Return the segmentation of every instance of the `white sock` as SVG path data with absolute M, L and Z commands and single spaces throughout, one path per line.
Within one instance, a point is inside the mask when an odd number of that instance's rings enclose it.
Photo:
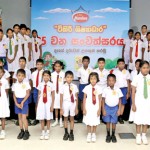
M 60 123 L 62 123 L 62 118 L 60 118 Z
M 142 136 L 140 135 L 142 134 L 137 134 L 138 137 Z
M 91 136 L 91 133 L 88 133 L 89 136 Z
M 55 121 L 58 122 L 58 118 L 56 118 Z
M 48 135 L 50 131 L 48 129 L 47 131 Z
M 142 133 L 142 136 L 146 136 L 146 133 Z
M 42 134 L 46 133 L 45 132 L 45 130 L 42 130 Z
M 93 133 L 91 134 L 95 136 L 97 134 Z

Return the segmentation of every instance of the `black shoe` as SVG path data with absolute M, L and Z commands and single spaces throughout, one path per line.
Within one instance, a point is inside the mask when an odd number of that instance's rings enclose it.
M 38 124 L 40 122 L 38 120 L 34 120 L 32 124 L 34 126 Z
M 63 137 L 63 140 L 66 140 L 64 141 L 68 140 L 69 136 L 68 132 L 67 134 L 66 132 Z
M 15 123 L 16 126 L 19 126 L 19 122 L 18 119 Z
M 133 121 L 129 121 L 129 124 L 133 124 Z
M 112 136 L 108 135 L 106 137 L 106 142 L 109 143 L 111 142 L 111 137 Z
M 119 117 L 119 122 L 120 124 L 124 124 L 124 123 L 123 119 Z
M 25 131 L 24 133 L 23 140 L 28 140 L 30 135 L 28 131 Z
M 74 135 L 72 134 L 70 134 L 69 139 L 69 141 L 74 141 Z
M 27 120 L 28 122 L 28 126 L 31 126 L 32 125 L 30 120 L 28 118 Z
M 24 136 L 25 132 L 23 131 L 21 131 L 17 137 L 17 139 L 22 139 Z
M 81 118 L 80 121 L 79 119 L 77 123 L 82 123 L 83 122 Z
M 112 142 L 115 143 L 117 142 L 116 136 L 114 134 L 112 137 Z

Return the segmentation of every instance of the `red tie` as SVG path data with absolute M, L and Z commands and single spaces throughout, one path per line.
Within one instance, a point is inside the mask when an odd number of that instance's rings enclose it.
M 36 39 L 34 39 L 35 47 L 35 52 L 38 52 L 37 43 L 36 44 Z
M 72 93 L 72 91 L 70 85 L 69 86 L 69 90 L 71 97 L 71 102 L 74 103 L 74 97 Z
M 39 70 L 36 77 L 36 87 L 38 87 L 39 81 Z
M 148 41 L 148 52 L 150 52 L 150 41 Z
M 44 85 L 43 94 L 43 102 L 46 103 L 47 101 L 47 85 Z
M 92 102 L 95 106 L 96 102 L 96 97 L 94 91 L 95 93 L 95 88 L 92 88 Z
M 136 46 L 135 57 L 138 57 L 138 42 L 137 40 Z
M 59 89 L 59 75 L 57 75 L 56 88 L 56 92 L 58 95 Z

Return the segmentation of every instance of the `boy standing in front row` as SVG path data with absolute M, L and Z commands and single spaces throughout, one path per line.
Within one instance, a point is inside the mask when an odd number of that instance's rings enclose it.
M 74 126 L 74 116 L 78 114 L 78 89 L 76 85 L 72 83 L 73 79 L 74 75 L 73 77 L 73 72 L 71 71 L 67 71 L 65 74 L 66 83 L 62 86 L 62 88 L 60 92 L 60 114 L 64 116 L 64 125 L 65 133 L 63 137 L 63 141 L 64 139 L 65 141 L 69 139 L 69 141 L 74 141 L 74 136 L 73 132 Z M 68 117 L 70 113 L 70 134 L 69 136 L 68 129 Z

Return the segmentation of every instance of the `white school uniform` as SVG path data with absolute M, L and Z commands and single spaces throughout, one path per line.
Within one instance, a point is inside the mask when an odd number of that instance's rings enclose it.
M 119 100 L 122 96 L 123 98 L 123 95 L 121 91 L 118 87 L 114 86 L 114 89 L 112 89 L 109 87 L 111 86 L 107 87 L 103 90 L 102 97 L 106 99 L 105 100 L 106 105 L 108 105 L 110 107 L 114 107 L 118 105 L 119 104 Z
M 149 63 L 150 61 L 150 50 L 148 53 L 148 43 L 150 47 L 150 41 L 149 43 L 146 39 L 143 46 L 144 49 L 145 47 L 144 56 L 144 60 L 148 61 Z
M 138 40 L 138 56 L 137 57 L 135 56 L 136 50 L 137 40 L 133 40 L 131 43 L 130 47 L 133 48 L 132 53 L 132 58 L 133 62 L 131 63 L 129 63 L 129 69 L 134 70 L 135 68 L 135 61 L 138 59 L 142 59 L 142 54 L 143 42 L 140 40 Z
M 25 76 L 24 81 L 29 82 L 31 79 L 31 72 L 26 66 L 25 69 L 24 69 L 26 73 L 26 78 Z M 17 71 L 19 69 L 21 68 L 19 68 L 16 70 L 15 71 L 13 77 L 13 78 L 17 80 Z
M 70 113 L 70 116 L 75 116 L 76 101 L 76 94 L 79 92 L 77 87 L 76 85 L 72 83 L 70 84 L 70 88 L 72 92 L 72 94 L 74 98 L 74 102 L 75 103 L 71 102 L 71 97 L 69 89 L 69 87 L 68 83 L 65 83 L 61 88 L 60 94 L 63 94 L 63 109 L 64 113 L 63 115 L 64 117 L 68 117 Z
M 124 53 L 124 58 L 125 64 L 127 64 L 128 66 L 130 59 L 130 47 L 131 43 L 133 40 L 133 38 L 131 39 L 128 38 L 124 40 L 124 46 L 125 44 Z
M 7 39 L 7 36 L 4 34 L 2 39 L 5 40 Z
M 134 81 L 132 80 L 138 75 L 138 71 L 135 69 L 131 72 L 130 81 Z
M 150 125 L 150 120 L 148 114 L 150 114 L 150 77 L 149 73 L 146 77 L 147 83 L 148 97 L 146 100 L 144 97 L 144 77 L 140 72 L 140 74 L 136 76 L 133 80 L 131 84 L 132 86 L 136 87 L 135 99 L 136 111 L 136 112 L 131 111 L 130 113 L 130 117 L 129 119 L 130 121 L 134 121 L 135 124 L 140 125 Z
M 93 69 L 89 67 L 85 70 L 83 66 L 80 68 L 79 69 L 77 73 L 77 77 L 80 78 L 80 84 L 88 84 L 88 81 L 89 75 L 93 70 Z
M 31 90 L 31 88 L 29 84 L 29 82 L 24 81 L 20 83 L 17 81 L 17 82 L 13 84 L 12 89 L 12 90 L 14 93 L 17 99 L 18 98 L 25 98 L 26 94 L 27 89 L 28 90 Z
M 37 88 L 36 85 L 36 80 L 38 72 L 38 70 L 37 70 L 33 72 L 31 76 L 32 84 L 33 82 L 33 87 Z M 42 70 L 44 69 L 40 70 L 39 75 L 39 79 L 38 83 L 40 84 L 42 81 L 42 75 L 44 70 Z
M 11 40 L 12 50 L 12 54 L 10 54 L 9 44 L 10 40 L 8 37 L 6 40 L 7 50 L 8 48 L 7 52 L 8 50 L 7 56 L 9 59 L 13 59 L 15 54 L 15 48 L 17 44 L 15 39 L 13 37 Z M 11 63 L 7 62 L 8 66 L 8 71 L 10 72 L 14 72 L 16 65 L 16 61 L 15 60 Z
M 146 41 L 146 37 L 147 33 L 146 34 L 142 34 L 141 32 L 141 38 L 143 41 L 144 43 Z
M 31 41 L 32 39 L 32 50 L 33 62 L 33 66 L 35 69 L 36 65 L 36 60 L 39 59 L 40 55 L 40 47 L 42 44 L 42 42 L 40 38 L 34 38 L 32 37 Z M 37 53 L 35 50 L 35 44 L 37 44 Z
M 98 68 L 96 69 L 95 69 L 92 71 L 98 73 L 99 77 L 99 81 L 100 80 L 97 84 L 98 85 L 102 88 L 102 91 L 106 86 L 107 88 L 107 76 L 109 75 L 109 71 L 105 69 L 102 70 L 104 71 L 100 71 L 100 69 Z
M 85 106 L 86 111 L 86 115 L 83 118 L 83 122 L 87 125 L 92 126 L 96 126 L 100 124 L 100 116 L 97 116 L 97 114 L 99 107 L 99 99 L 98 97 L 101 93 L 102 95 L 102 90 L 99 86 L 99 85 L 96 84 L 94 88 L 95 88 L 96 99 L 96 103 L 95 106 L 92 102 L 92 85 L 90 84 L 91 85 L 87 85 L 83 90 L 83 94 L 84 92 L 87 96 Z
M 43 119 L 49 120 L 53 119 L 53 112 L 50 112 L 50 108 L 52 103 L 52 91 L 56 90 L 55 89 L 52 83 L 50 82 L 47 83 L 47 101 L 45 104 L 43 101 L 43 92 L 45 83 L 44 81 L 40 83 L 38 87 L 38 89 L 41 93 L 38 101 L 37 110 L 36 119 L 39 120 L 45 120 Z
M 114 70 L 113 73 L 116 77 L 116 82 L 115 86 L 119 87 L 120 88 L 128 87 L 127 80 L 130 80 L 130 75 L 129 71 L 125 69 L 121 71 L 117 68 L 117 69 Z
M 0 118 L 5 118 L 10 116 L 10 112 L 9 107 L 8 98 L 6 93 L 6 89 L 9 89 L 9 85 L 7 80 L 5 78 L 1 78 L 0 81 L 1 85 L 2 83 L 1 90 L 0 105 Z
M 64 83 L 65 73 L 62 71 L 61 70 L 59 74 L 55 71 L 51 74 L 51 80 L 54 86 L 55 90 L 55 95 L 54 108 L 56 109 L 60 109 L 60 93 L 61 88 Z M 57 81 L 59 81 L 59 85 L 58 90 L 59 91 L 57 94 L 56 91 L 56 87 L 57 79 L 57 75 L 59 75 L 59 80 Z
M 0 57 L 6 57 L 7 47 L 6 40 L 2 39 L 0 42 Z

